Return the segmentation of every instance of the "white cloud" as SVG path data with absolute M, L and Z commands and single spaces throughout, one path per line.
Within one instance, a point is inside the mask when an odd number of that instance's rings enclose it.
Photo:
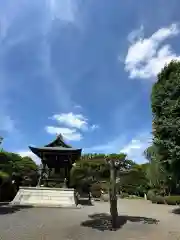
M 156 76 L 164 66 L 164 65 L 169 63 L 172 60 L 180 60 L 180 56 L 173 52 L 170 45 L 166 44 L 162 46 L 163 41 L 167 40 L 169 38 L 177 36 L 180 32 L 177 24 L 173 24 L 168 27 L 160 29 L 154 33 L 151 37 L 147 38 L 143 38 L 141 37 L 130 45 L 127 55 L 125 59 L 125 69 L 129 74 L 130 78 L 152 78 Z M 141 36 L 139 31 L 132 33 L 134 39 L 137 35 Z M 142 32 L 143 28 L 141 27 L 140 31 Z
M 62 124 L 68 127 L 75 128 L 83 131 L 94 130 L 99 128 L 100 127 L 96 124 L 89 125 L 88 122 L 88 118 L 87 118 L 81 114 L 75 114 L 71 112 L 68 113 L 56 114 L 52 116 L 52 119 L 57 121 L 60 124 Z
M 55 121 L 56 119 L 59 123 L 64 124 L 67 126 L 72 127 L 79 129 L 84 129 L 84 130 L 88 128 L 88 119 L 86 118 L 81 114 L 74 114 L 71 112 L 69 113 L 56 114 L 52 117 Z
M 71 112 L 68 113 L 56 114 L 51 117 L 50 119 L 56 120 L 60 127 L 54 126 L 46 126 L 46 131 L 51 134 L 59 134 L 61 133 L 66 139 L 74 141 L 79 141 L 83 138 L 82 133 L 82 131 L 93 131 L 98 128 L 99 128 L 99 126 L 95 124 L 91 125 L 88 124 L 88 119 L 84 116 L 81 114 L 75 114 Z M 65 126 L 66 127 L 61 127 L 61 126 Z
M 147 132 L 145 132 L 140 134 L 133 139 L 121 149 L 121 152 L 126 153 L 129 159 L 130 159 L 136 162 L 141 163 L 145 162 L 146 160 L 143 155 L 144 151 L 151 143 L 152 139 L 151 135 Z
M 142 38 L 144 36 L 143 32 L 144 30 L 144 26 L 142 24 L 139 29 L 136 29 L 131 32 L 128 36 L 128 40 L 130 43 L 134 43 L 136 41 L 140 39 L 138 38 Z
M 128 158 L 138 163 L 141 163 L 146 162 L 146 159 L 145 159 L 143 154 L 145 149 L 150 145 L 152 137 L 151 136 L 148 131 L 143 131 L 143 132 L 139 134 L 128 142 L 127 141 L 127 137 L 126 135 L 122 135 L 114 139 L 113 140 L 101 145 L 93 146 L 89 148 L 84 149 L 84 152 L 89 153 L 103 153 L 107 154 L 112 153 L 121 153 L 119 152 L 126 153 L 128 157 Z
M 82 137 L 81 133 L 79 133 L 75 130 L 77 129 L 64 128 L 60 127 L 48 126 L 46 127 L 45 128 L 45 129 L 48 133 L 53 134 L 62 134 L 65 139 L 73 141 L 79 141 L 83 138 Z

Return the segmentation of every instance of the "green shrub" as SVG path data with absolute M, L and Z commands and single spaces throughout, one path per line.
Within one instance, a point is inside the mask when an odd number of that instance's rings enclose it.
M 94 183 L 93 185 L 92 183 L 91 190 L 92 197 L 96 198 L 100 198 L 101 196 L 101 184 L 97 183 Z
M 165 198 L 162 196 L 157 196 L 159 195 L 155 196 L 155 194 L 151 199 L 152 204 L 153 203 L 160 204 L 165 204 Z
M 154 189 L 152 189 L 148 191 L 147 196 L 147 200 L 151 200 L 154 199 L 155 195 L 156 197 L 156 190 Z
M 15 196 L 17 192 L 17 190 L 13 184 L 12 185 L 11 181 L 8 181 L 6 182 L 1 186 L 0 191 L 0 201 L 4 202 L 5 201 L 12 201 Z
M 164 197 L 166 204 L 171 205 L 179 205 L 180 203 L 180 195 L 178 196 L 166 196 Z
M 152 203 L 161 204 L 175 205 L 179 205 L 180 203 L 180 195 L 178 196 L 168 196 L 162 197 L 164 196 L 160 196 L 156 195 L 158 196 L 153 196 L 151 199 L 151 201 Z

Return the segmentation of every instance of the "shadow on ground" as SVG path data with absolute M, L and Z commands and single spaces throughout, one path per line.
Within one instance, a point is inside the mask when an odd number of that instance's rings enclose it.
M 12 214 L 19 211 L 23 209 L 28 209 L 33 207 L 29 206 L 19 206 L 5 205 L 1 205 L 0 208 L 0 215 Z
M 172 213 L 176 214 L 180 214 L 180 208 L 176 208 L 172 210 Z
M 111 217 L 109 214 L 103 213 L 97 213 L 99 214 L 94 214 L 87 216 L 92 219 L 88 220 L 87 220 L 81 223 L 81 226 L 94 228 L 100 231 L 104 231 L 107 230 L 111 231 L 113 230 L 111 224 Z M 121 227 L 127 223 L 127 221 L 134 222 L 140 222 L 144 224 L 158 224 L 159 222 L 160 221 L 152 218 L 151 218 L 136 216 L 120 215 L 122 216 L 118 216 L 116 230 L 121 228 Z

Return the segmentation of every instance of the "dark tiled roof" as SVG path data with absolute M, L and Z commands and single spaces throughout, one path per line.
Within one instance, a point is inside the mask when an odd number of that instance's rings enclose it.
M 47 147 L 61 147 L 68 148 L 72 148 L 70 145 L 66 144 L 64 140 L 62 135 L 60 134 L 58 135 L 57 135 L 56 139 L 48 144 L 44 146 Z
M 78 151 L 79 150 L 80 152 L 81 149 L 70 148 L 62 147 L 30 147 L 31 150 L 36 150 L 34 149 L 45 151 Z

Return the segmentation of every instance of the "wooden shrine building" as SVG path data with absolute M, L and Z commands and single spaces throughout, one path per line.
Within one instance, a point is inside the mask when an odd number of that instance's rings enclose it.
M 44 185 L 49 186 L 53 182 L 59 182 L 63 183 L 64 182 L 67 187 L 69 187 L 70 179 L 70 171 L 72 167 L 76 160 L 80 159 L 82 149 L 76 149 L 65 143 L 61 134 L 56 137 L 56 139 L 43 147 L 35 147 L 29 146 L 30 150 L 40 158 L 41 158 L 42 166 L 40 177 L 38 184 L 39 186 L 43 184 Z

